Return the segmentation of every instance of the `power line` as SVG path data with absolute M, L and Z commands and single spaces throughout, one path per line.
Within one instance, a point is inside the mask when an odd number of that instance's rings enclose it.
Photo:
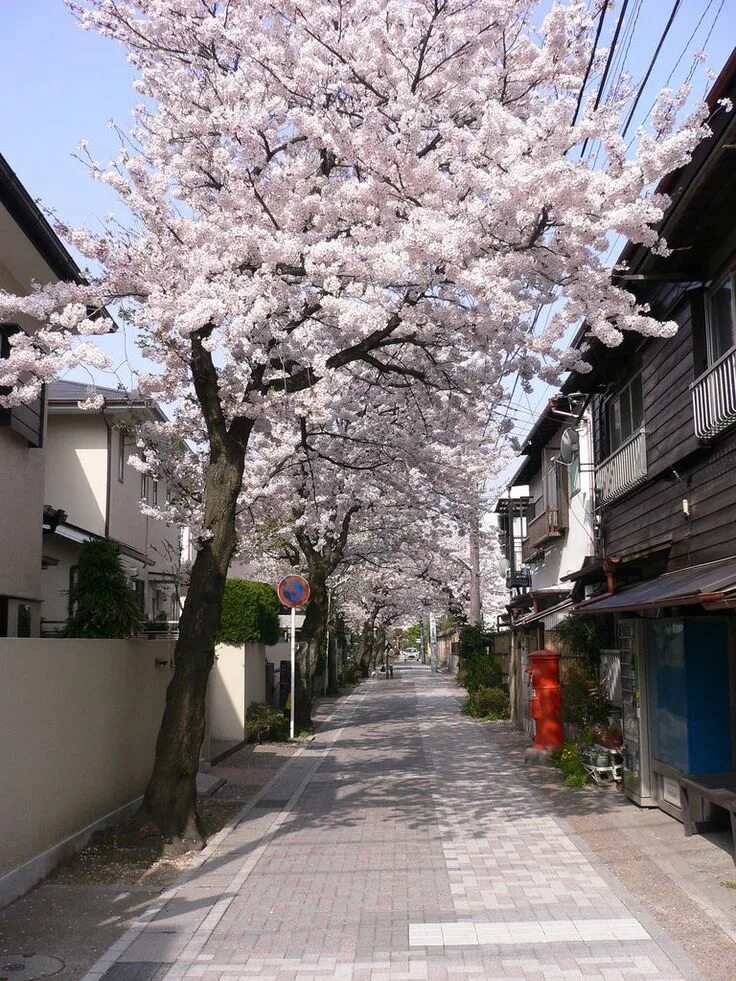
M 700 28 L 715 0 L 708 0 L 706 5 L 696 25 L 685 44 L 664 84 L 664 88 L 669 84 L 674 74 L 688 50 L 695 36 Z M 726 0 L 722 0 L 713 23 L 704 43 L 706 46 L 714 28 L 724 4 Z M 657 103 L 655 98 L 646 114 L 641 120 L 640 125 L 644 123 L 650 116 Z M 685 80 L 685 84 L 688 84 L 697 65 L 697 57 Z
M 645 87 L 648 82 L 662 47 L 665 41 L 674 20 L 681 5 L 682 0 L 675 0 L 672 10 L 656 48 L 646 73 L 640 85 L 635 99 L 628 116 L 622 132 L 622 137 L 625 137 Z
M 616 48 L 620 31 L 624 20 L 629 0 L 624 0 L 621 11 L 617 20 L 612 41 L 609 50 L 600 84 L 594 105 L 594 111 L 598 109 Z M 582 161 L 589 140 L 586 138 L 581 151 L 580 158 Z
M 574 126 L 576 122 L 581 106 L 584 93 L 587 83 L 597 51 L 598 43 L 601 33 L 606 13 L 610 0 L 604 0 L 600 13 L 597 28 L 588 63 L 578 96 L 575 112 L 572 121 L 571 125 Z

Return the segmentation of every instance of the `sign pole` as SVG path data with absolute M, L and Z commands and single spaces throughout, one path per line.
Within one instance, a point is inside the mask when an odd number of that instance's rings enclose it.
M 290 609 L 291 614 L 290 623 L 290 660 L 291 674 L 289 706 L 290 727 L 290 738 L 294 740 L 295 734 L 296 666 L 296 607 L 303 607 L 308 603 L 310 595 L 310 589 L 308 581 L 299 575 L 290 575 L 280 581 L 277 588 L 277 594 L 283 605 Z
M 295 734 L 295 700 L 296 648 L 295 634 L 296 630 L 296 607 L 291 607 L 291 629 L 290 646 L 291 668 L 291 683 L 290 706 L 290 738 L 294 740 Z

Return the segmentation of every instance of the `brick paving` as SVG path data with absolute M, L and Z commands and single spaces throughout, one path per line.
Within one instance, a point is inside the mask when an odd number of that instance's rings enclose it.
M 148 981 L 166 979 L 305 981 L 333 978 L 355 981 L 520 978 L 676 979 L 700 977 L 681 951 L 593 863 L 589 855 L 518 769 L 473 721 L 460 715 L 455 682 L 413 665 L 396 672 L 393 681 L 370 681 L 341 703 L 317 735 L 210 844 L 178 884 L 162 896 L 86 976 L 85 981 Z

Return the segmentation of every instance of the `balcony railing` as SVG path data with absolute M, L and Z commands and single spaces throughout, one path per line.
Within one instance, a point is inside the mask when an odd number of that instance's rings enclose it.
M 736 423 L 736 348 L 725 355 L 713 365 L 691 385 L 696 436 L 700 439 L 712 438 Z
M 646 443 L 645 430 L 642 428 L 635 433 L 604 461 L 597 466 L 595 480 L 600 502 L 605 504 L 622 496 L 635 488 L 646 480 L 647 470 Z
M 563 514 L 563 509 L 556 506 L 548 506 L 542 513 L 527 522 L 527 535 L 522 544 L 522 560 L 526 562 L 535 556 L 539 551 L 542 545 L 549 541 L 560 537 L 565 529 L 566 525 L 566 518 Z

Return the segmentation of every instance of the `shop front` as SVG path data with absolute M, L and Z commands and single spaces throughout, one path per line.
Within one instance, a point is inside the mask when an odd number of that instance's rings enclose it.
M 721 562 L 704 566 L 669 574 L 615 595 L 584 604 L 581 613 L 615 613 L 621 665 L 622 712 L 626 793 L 641 806 L 657 806 L 680 819 L 680 776 L 723 774 L 736 770 L 736 665 L 734 617 L 725 604 L 730 602 Z M 736 583 L 731 563 L 728 581 Z

